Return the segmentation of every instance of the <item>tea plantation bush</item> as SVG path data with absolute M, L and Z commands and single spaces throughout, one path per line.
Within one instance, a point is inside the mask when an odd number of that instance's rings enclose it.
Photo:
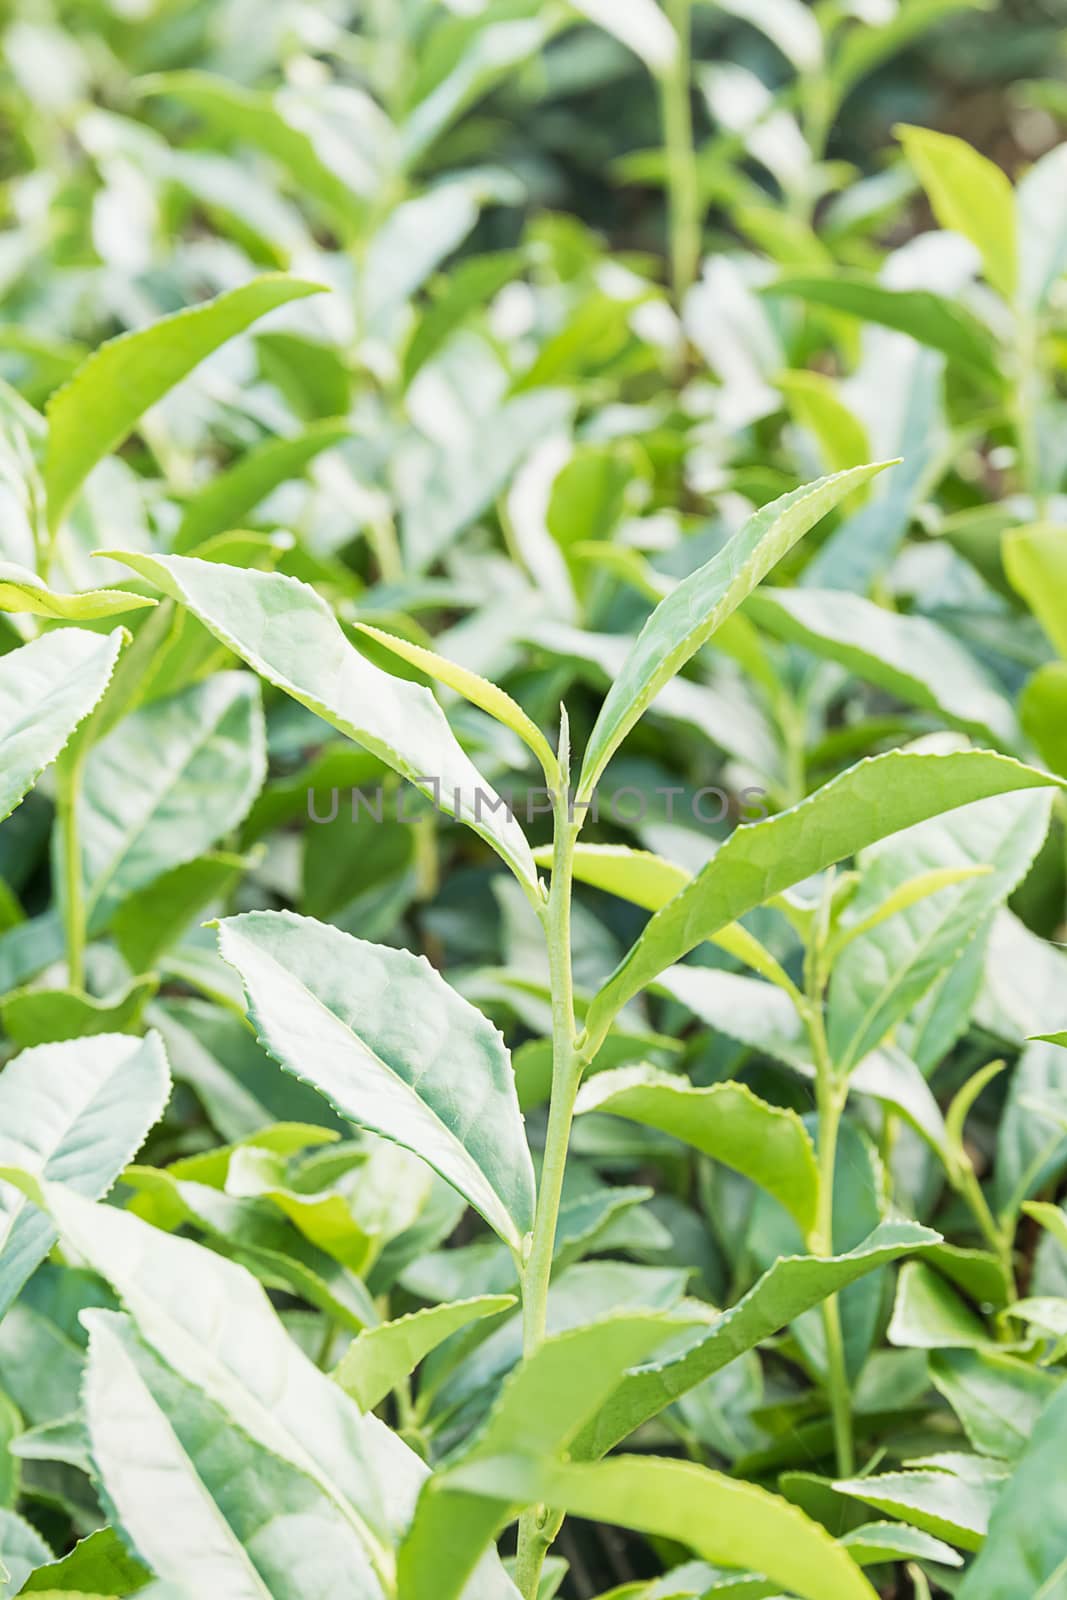
M 1060 0 L 662 0 L 27 0 L 2 10 L 0 328 L 0 1597 L 171 1600 L 927 1600 L 1067 1600 L 1067 955 L 1063 952 L 1067 731 L 1067 69 Z

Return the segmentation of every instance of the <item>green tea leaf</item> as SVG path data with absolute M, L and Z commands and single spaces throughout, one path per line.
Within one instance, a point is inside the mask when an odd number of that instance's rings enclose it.
M 86 477 L 99 460 L 123 441 L 146 412 L 208 355 L 266 313 L 294 299 L 320 292 L 321 286 L 279 274 L 267 274 L 200 306 L 192 307 L 104 343 L 78 368 L 71 380 L 52 396 L 47 408 L 49 426 L 45 473 L 49 526 L 56 529 Z
M 822 277 L 788 275 L 767 286 L 763 293 L 776 296 L 793 296 L 811 305 L 822 306 L 903 333 L 997 383 L 1001 381 L 994 338 L 981 322 L 962 306 L 948 298 L 927 290 L 890 288 L 858 274 L 837 270 L 832 276 Z
M 351 428 L 347 421 L 327 419 L 294 436 L 268 439 L 248 452 L 233 466 L 213 479 L 199 491 L 187 506 L 173 541 L 173 553 L 186 555 L 216 535 L 241 526 L 248 514 L 280 484 L 298 475 L 317 456 L 350 436 Z
M 896 128 L 907 157 L 925 189 L 936 217 L 942 227 L 962 234 L 978 248 L 987 280 L 1009 301 L 1015 297 L 1018 278 L 1018 252 L 1015 198 L 1011 184 L 1001 169 L 960 138 L 929 129 L 904 125 Z
M 60 754 L 73 732 L 101 698 L 107 686 L 123 642 L 122 629 L 105 636 L 81 629 L 69 628 L 43 636 L 0 657 L 0 821 L 10 814 L 42 771 Z
M 662 688 L 703 645 L 797 541 L 847 495 L 882 471 L 888 463 L 879 463 L 828 476 L 791 492 L 758 511 L 715 557 L 677 585 L 648 618 L 602 705 L 587 747 L 578 786 L 578 801 L 589 800 L 610 758 Z
M 1009 530 L 1003 537 L 1001 547 L 1005 571 L 1014 589 L 1026 602 L 1061 656 L 1067 658 L 1067 543 L 1064 528 L 1051 523 L 1037 523 Z
M 67 594 L 53 590 L 32 572 L 9 562 L 0 561 L 0 612 L 31 614 L 52 619 L 79 621 L 101 618 L 151 606 L 157 603 L 147 597 L 112 589 L 99 589 Z
M 309 586 L 282 575 L 249 571 L 185 557 L 152 557 L 127 554 L 118 556 L 185 605 L 218 638 L 269 681 L 355 740 L 476 831 L 508 862 L 531 896 L 538 897 L 536 870 L 524 835 L 499 798 L 463 752 L 431 692 L 378 669 L 351 646 L 325 602 Z
M 171 1090 L 167 1062 L 159 1037 L 154 1032 L 142 1040 L 119 1034 L 45 1045 L 25 1051 L 8 1063 L 0 1077 L 0 1165 L 22 1167 L 44 1180 L 62 1180 L 80 1193 L 96 1200 L 109 1189 L 161 1115 Z M 55 1241 L 56 1232 L 47 1218 L 7 1183 L 0 1183 L 0 1315 L 4 1313 Z
M 912 1252 L 937 1244 L 940 1236 L 916 1223 L 883 1223 L 856 1249 L 837 1257 L 800 1256 L 779 1258 L 738 1303 L 721 1313 L 707 1332 L 688 1337 L 682 1349 L 654 1364 L 643 1365 L 628 1374 L 571 1450 L 576 1459 L 599 1457 L 687 1391 L 846 1286 L 874 1270 Z
M 938 1350 L 987 1347 L 991 1341 L 980 1319 L 943 1278 L 922 1262 L 911 1261 L 904 1264 L 899 1276 L 892 1320 L 887 1335 L 891 1343 L 900 1347 Z
M 807 1235 L 815 1226 L 818 1198 L 818 1173 L 812 1140 L 796 1112 L 767 1104 L 742 1083 L 724 1083 L 698 1089 L 685 1080 L 643 1066 L 599 1073 L 580 1090 L 576 1112 L 610 1113 L 664 1132 L 747 1176 L 779 1200 Z
M 26 988 L 10 992 L 0 1000 L 0 1020 L 11 1039 L 20 1046 L 33 1046 L 109 1033 L 131 1032 L 135 1029 L 146 1006 L 159 988 L 158 976 L 151 974 L 132 980 L 107 996 L 97 997 L 73 989 Z
M 509 1058 L 501 1036 L 482 1014 L 452 990 L 424 960 L 404 951 L 368 944 L 336 929 L 289 913 L 258 912 L 224 920 L 219 929 L 220 951 L 242 977 L 253 1023 L 265 1048 L 294 1076 L 314 1084 L 340 1114 L 412 1150 L 457 1188 L 516 1252 L 533 1222 L 534 1182 Z
M 428 1307 L 365 1331 L 357 1336 L 334 1371 L 333 1379 L 365 1411 L 372 1410 L 435 1348 L 459 1329 L 508 1309 L 516 1303 L 513 1294 L 479 1296 L 468 1300 Z
M 791 809 L 765 821 L 739 827 L 706 866 L 652 919 L 631 951 L 595 997 L 586 1016 L 586 1053 L 593 1054 L 622 1005 L 702 940 L 785 889 L 901 829 L 983 797 L 1015 790 L 1055 785 L 1056 779 L 1005 757 L 981 751 L 935 755 L 895 751 L 860 762 Z
M 763 590 L 751 598 L 745 611 L 755 622 L 776 636 L 836 662 L 911 705 L 936 712 L 974 736 L 1011 750 L 1018 746 L 1019 734 L 1012 708 L 990 678 L 952 635 L 924 617 L 904 615 L 842 590 Z
M 1024 1593 L 1034 1600 L 1055 1600 L 1067 1575 L 1064 1514 L 1062 1494 L 1062 1440 L 1067 1407 L 1067 1393 L 1062 1390 L 1046 1403 L 1015 1471 L 993 1507 L 987 1540 L 959 1589 L 960 1600 L 1009 1600 Z
M 964 1476 L 943 1470 L 916 1470 L 877 1474 L 865 1478 L 837 1481 L 834 1488 L 879 1510 L 895 1516 L 934 1537 L 945 1539 L 967 1551 L 979 1550 L 986 1533 L 991 1513 L 1003 1481 L 1004 1468 L 1001 1464 L 990 1471 L 983 1470 Z
M 266 762 L 259 683 L 246 672 L 219 673 L 128 715 L 89 751 L 76 804 L 87 919 L 91 928 L 104 927 L 125 899 L 171 869 L 196 858 L 242 821 L 262 783 Z
M 458 1466 L 448 1476 L 463 1492 L 480 1491 L 514 1503 L 541 1501 L 594 1521 L 611 1522 L 679 1542 L 707 1560 L 763 1574 L 807 1600 L 874 1600 L 876 1593 L 846 1550 L 795 1506 L 754 1485 L 729 1478 L 692 1463 L 645 1457 L 619 1457 L 594 1465 L 563 1465 L 513 1455 L 475 1466 Z
M 992 1350 L 956 1349 L 940 1349 L 930 1358 L 929 1369 L 932 1382 L 956 1412 L 972 1446 L 981 1453 L 1015 1463 L 1024 1453 L 1041 1411 L 1060 1384 L 1061 1379 L 1012 1356 Z

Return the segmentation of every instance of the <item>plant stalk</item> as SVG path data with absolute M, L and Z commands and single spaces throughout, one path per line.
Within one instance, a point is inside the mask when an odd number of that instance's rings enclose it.
M 553 1069 L 549 1116 L 534 1225 L 522 1280 L 524 1360 L 531 1358 L 545 1340 L 548 1293 L 571 1126 L 581 1071 L 581 1060 L 575 1047 L 576 1031 L 574 1014 L 570 927 L 574 847 L 578 829 L 569 812 L 568 763 L 564 758 L 554 803 L 554 843 L 552 880 L 543 920 L 548 948 L 553 1016 Z M 525 1600 L 536 1600 L 544 1559 L 559 1529 L 559 1519 L 547 1507 L 531 1507 L 520 1517 L 515 1582 Z
M 674 61 L 659 76 L 666 159 L 669 220 L 669 240 L 672 286 L 676 306 L 680 311 L 685 295 L 697 277 L 701 245 L 701 221 L 699 186 L 694 147 L 690 84 L 691 62 L 691 0 L 667 0 L 666 9 L 678 40 Z
M 80 773 L 80 760 L 77 753 L 58 763 L 56 799 L 58 837 L 60 842 L 61 894 L 69 984 L 73 989 L 84 990 L 85 974 L 86 919 L 77 808 Z
M 833 1202 L 838 1136 L 846 1099 L 846 1090 L 819 1066 L 818 1103 L 818 1144 L 819 1200 L 817 1227 L 817 1253 L 829 1256 L 834 1252 L 833 1227 Z M 854 1469 L 854 1454 L 848 1373 L 837 1296 L 831 1296 L 823 1302 L 822 1311 L 826 1347 L 827 1379 L 838 1476 L 850 1477 Z

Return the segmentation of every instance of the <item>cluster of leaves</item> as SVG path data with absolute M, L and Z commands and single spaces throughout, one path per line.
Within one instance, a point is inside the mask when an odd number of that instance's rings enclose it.
M 1067 1210 L 1067 960 L 1062 951 L 1067 763 L 1067 144 L 1056 144 L 1057 80 L 1018 85 L 1005 116 L 1019 140 L 1012 177 L 964 140 L 912 124 L 859 167 L 834 142 L 865 96 L 878 105 L 967 20 L 966 1 L 393 0 L 264 6 L 76 3 L 5 22 L 0 478 L 0 1595 L 162 1600 L 592 1600 L 875 1600 L 876 1595 L 1011 1600 L 1067 1595 Z M 586 100 L 623 119 L 610 187 L 640 200 L 623 251 L 569 212 Z

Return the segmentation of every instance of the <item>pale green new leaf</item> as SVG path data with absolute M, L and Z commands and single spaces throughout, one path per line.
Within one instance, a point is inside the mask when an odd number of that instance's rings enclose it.
M 534 1182 L 509 1056 L 501 1035 L 483 1015 L 451 989 L 426 961 L 405 951 L 366 943 L 340 930 L 291 913 L 255 912 L 224 920 L 219 931 L 220 952 L 240 974 L 248 1000 L 250 1017 L 264 1046 L 293 1075 L 314 1085 L 340 1114 L 413 1151 L 456 1187 L 515 1251 L 533 1224 Z
M 612 755 L 660 691 L 804 534 L 845 498 L 880 472 L 889 463 L 878 463 L 825 477 L 788 493 L 757 512 L 716 556 L 676 586 L 648 618 L 603 703 L 587 747 L 578 786 L 578 800 L 588 800 Z
M 482 1464 L 461 1465 L 448 1475 L 458 1489 L 496 1495 L 500 1500 L 514 1503 L 544 1502 L 590 1520 L 609 1522 L 682 1543 L 708 1561 L 763 1574 L 804 1600 L 876 1600 L 876 1593 L 846 1550 L 823 1528 L 795 1506 L 757 1486 L 724 1476 L 692 1463 L 646 1457 L 617 1457 L 599 1464 L 564 1465 L 510 1454 Z
M 1052 523 L 1038 523 L 1009 530 L 1003 537 L 1001 547 L 1004 569 L 1012 585 L 1031 609 L 1062 658 L 1067 658 L 1067 529 Z
M 739 827 L 704 868 L 652 918 L 634 947 L 595 997 L 586 1018 L 585 1053 L 594 1054 L 620 1008 L 665 969 L 706 938 L 785 889 L 890 835 L 929 817 L 993 794 L 1058 784 L 1052 776 L 991 752 L 973 751 L 941 755 L 894 751 L 860 762 L 792 808 L 765 821 Z
M 362 1332 L 354 1340 L 333 1373 L 334 1380 L 365 1411 L 374 1409 L 388 1393 L 406 1378 L 433 1349 L 461 1328 L 510 1308 L 516 1303 L 512 1294 L 478 1296 L 467 1300 L 428 1307 Z
M 429 649 L 368 624 L 359 624 L 360 630 L 385 648 L 437 681 L 456 691 L 471 703 L 495 718 L 516 733 L 537 757 L 550 783 L 558 782 L 558 767 L 556 758 L 545 736 L 517 702 L 496 684 Z
M 536 867 L 521 829 L 464 753 L 430 691 L 378 669 L 351 646 L 327 605 L 310 586 L 280 574 L 258 572 L 185 557 L 154 557 L 128 554 L 116 555 L 187 607 L 219 639 L 268 680 L 370 751 L 486 839 L 510 865 L 531 896 L 538 895 Z
M 896 129 L 910 163 L 924 186 L 938 222 L 945 228 L 963 235 L 978 248 L 987 280 L 1009 301 L 1015 297 L 1018 275 L 1018 252 L 1015 198 L 1009 179 L 999 167 L 962 139 L 926 128 L 903 125 Z
M 681 1078 L 640 1066 L 596 1074 L 579 1092 L 576 1112 L 609 1113 L 667 1133 L 750 1178 L 778 1200 L 795 1219 L 805 1236 L 815 1226 L 818 1198 L 818 1172 L 812 1140 L 797 1113 L 764 1102 L 742 1083 L 722 1083 L 699 1089 Z
M 171 1090 L 166 1058 L 159 1036 L 151 1032 L 144 1040 L 117 1034 L 33 1047 L 10 1060 L 0 1077 L 0 1165 L 24 1168 L 41 1179 L 65 1183 L 93 1200 L 107 1192 L 161 1115 Z M 56 1233 L 49 1220 L 8 1183 L 0 1183 L 0 1316 L 6 1311 L 55 1240 Z
M 155 605 L 154 600 L 136 594 L 110 589 L 98 589 L 73 593 L 65 593 L 53 590 L 34 573 L 13 563 L 0 560 L 0 612 L 31 614 L 58 620 L 82 621 L 106 617 Z
M 45 471 L 49 526 L 56 529 L 83 482 L 96 463 L 124 440 L 145 412 L 218 347 L 281 304 L 321 291 L 321 286 L 281 274 L 267 274 L 199 306 L 189 308 L 102 344 L 77 370 L 71 380 L 52 396 L 47 408 L 49 427 Z
M 0 657 L 0 820 L 8 816 L 43 770 L 60 754 L 76 727 L 99 701 L 110 679 L 123 641 L 122 629 L 104 637 L 88 630 L 69 628 L 47 634 Z

